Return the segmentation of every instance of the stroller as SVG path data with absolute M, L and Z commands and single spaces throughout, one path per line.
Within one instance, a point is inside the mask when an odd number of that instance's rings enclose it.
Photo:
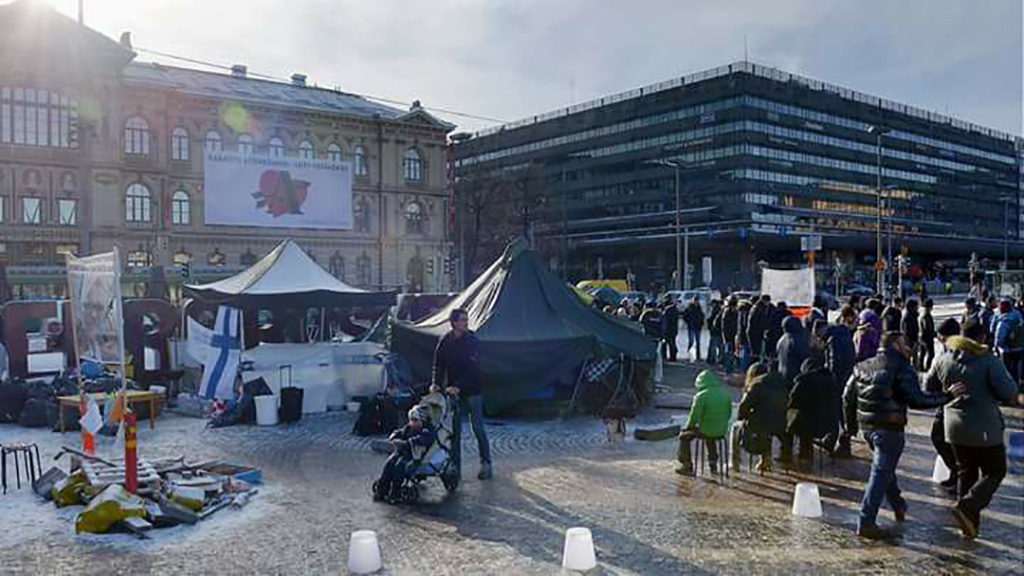
M 418 500 L 420 483 L 431 477 L 439 477 L 448 492 L 453 492 L 458 488 L 460 473 L 453 450 L 458 449 L 453 443 L 459 441 L 454 435 L 454 427 L 457 415 L 457 399 L 441 393 L 431 393 L 421 399 L 418 405 L 427 409 L 431 424 L 435 427 L 436 438 L 432 445 L 421 455 L 413 461 L 410 467 L 411 472 L 404 477 L 401 484 L 396 491 L 399 495 L 397 499 L 390 499 L 391 503 L 411 503 Z M 378 491 L 378 480 L 373 483 L 372 490 L 375 495 Z

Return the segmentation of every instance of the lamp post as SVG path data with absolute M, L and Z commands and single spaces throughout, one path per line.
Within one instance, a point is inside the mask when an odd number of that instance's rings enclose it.
M 665 159 L 659 159 L 651 162 L 662 165 L 673 167 L 675 171 L 675 237 L 676 265 L 675 284 L 674 288 L 677 290 L 683 289 L 680 285 L 683 280 L 683 262 L 681 230 L 681 171 L 682 165 L 677 161 Z M 689 266 L 688 257 L 688 233 L 687 236 L 687 247 L 686 268 L 688 271 Z M 689 289 L 689 277 L 687 272 L 685 283 L 685 289 Z
M 1004 231 L 1003 254 L 1003 261 L 1002 268 L 1004 272 L 1008 270 L 1008 255 L 1009 233 L 1008 219 L 1009 217 L 1009 203 L 1011 199 L 1009 196 L 1003 196 L 1002 198 L 1004 209 Z
M 885 270 L 882 266 L 882 222 L 883 202 L 882 197 L 883 193 L 882 182 L 882 135 L 889 131 L 888 129 L 876 125 L 868 127 L 868 132 L 876 136 L 876 148 L 877 154 L 876 158 L 877 166 L 876 178 L 877 204 L 876 235 L 876 289 L 879 294 L 884 293 L 884 276 Z M 890 257 L 891 255 L 891 243 L 890 245 Z

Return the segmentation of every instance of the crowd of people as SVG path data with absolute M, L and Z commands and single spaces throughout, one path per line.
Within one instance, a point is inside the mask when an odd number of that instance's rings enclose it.
M 1000 404 L 1011 405 L 1019 400 L 1024 343 L 1024 315 L 1010 299 L 987 298 L 983 304 L 968 298 L 962 319 L 950 318 L 936 325 L 933 301 L 895 298 L 886 306 L 880 298 L 850 299 L 831 323 L 823 307 L 816 305 L 800 317 L 764 295 L 748 300 L 712 302 L 708 316 L 697 315 L 698 302 L 691 302 L 680 316 L 688 332 L 696 331 L 698 338 L 690 338 L 700 359 L 699 329 L 706 326 L 711 336 L 706 361 L 729 373 L 736 365 L 747 373 L 735 424 L 728 430 L 732 401 L 711 369 L 702 371 L 696 378 L 697 390 L 688 420 L 680 434 L 677 473 L 693 474 L 689 445 L 696 439 L 705 440 L 711 469 L 718 467 L 717 439 L 731 437 L 732 468 L 739 469 L 741 448 L 758 458 L 757 471 L 767 474 L 775 461 L 792 463 L 794 442 L 798 448 L 796 459 L 807 462 L 816 447 L 837 458 L 851 457 L 851 439 L 860 432 L 872 454 L 871 468 L 861 505 L 857 533 L 871 539 L 889 538 L 894 531 L 881 528 L 875 520 L 883 500 L 887 500 L 898 522 L 905 521 L 908 506 L 899 489 L 896 470 L 904 448 L 908 409 L 937 409 L 931 436 L 937 452 L 951 471 L 951 478 L 942 484 L 958 497 L 952 513 L 965 538 L 977 537 L 982 512 L 1007 473 Z M 773 443 L 781 444 L 777 460 L 773 452 Z

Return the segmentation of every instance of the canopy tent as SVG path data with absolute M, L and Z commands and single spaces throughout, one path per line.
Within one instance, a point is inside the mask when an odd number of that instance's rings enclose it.
M 246 270 L 228 278 L 208 284 L 183 286 L 185 295 L 210 304 L 221 304 L 241 308 L 276 305 L 300 308 L 317 307 L 389 306 L 395 303 L 396 292 L 370 292 L 348 285 L 332 276 L 311 258 L 292 239 L 286 239 L 267 255 Z
M 439 338 L 449 330 L 448 317 L 452 309 L 461 308 L 468 311 L 469 326 L 479 337 L 480 379 L 489 410 L 501 411 L 525 399 L 534 398 L 552 385 L 573 386 L 586 360 L 623 354 L 636 360 L 653 361 L 656 357 L 655 345 L 635 325 L 609 316 L 583 304 L 578 296 L 549 271 L 538 254 L 528 249 L 524 241 L 518 240 L 508 246 L 502 256 L 465 290 L 435 314 L 415 323 L 392 321 L 392 348 L 407 359 L 417 380 L 430 379 L 433 353 Z

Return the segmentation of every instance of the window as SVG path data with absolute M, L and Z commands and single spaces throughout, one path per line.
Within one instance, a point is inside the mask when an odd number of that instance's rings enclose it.
M 214 251 L 208 254 L 207 260 L 207 264 L 211 266 L 222 266 L 226 265 L 226 256 L 215 247 Z
M 357 232 L 370 232 L 370 211 L 368 201 L 364 198 L 359 198 L 356 202 L 353 212 L 354 220 L 354 227 Z
M 238 153 L 243 156 L 247 156 L 253 154 L 253 137 L 248 134 L 241 134 L 238 139 Z
M 356 146 L 353 152 L 354 162 L 354 170 L 356 176 L 368 176 L 366 161 L 365 149 L 361 146 Z
M 128 186 L 126 194 L 126 215 L 125 217 L 127 222 L 150 222 L 150 191 L 143 183 L 133 183 Z
M 314 148 L 312 143 L 307 140 L 303 140 L 299 146 L 299 157 L 302 159 L 310 160 L 314 158 Z
M 329 271 L 332 275 L 340 280 L 344 280 L 345 276 L 345 259 L 337 250 L 331 257 L 329 261 Z
M 69 98 L 58 93 L 46 90 L 20 87 L 3 87 L 0 91 L 0 142 L 21 145 L 72 148 L 77 148 L 77 103 Z
M 220 134 L 215 130 L 211 130 L 206 133 L 204 146 L 207 152 L 222 152 L 222 140 Z
M 59 224 L 63 226 L 73 226 L 77 224 L 77 200 L 62 198 L 57 200 L 58 206 L 58 210 Z
M 172 257 L 172 263 L 179 266 L 190 263 L 192 259 L 191 254 L 182 249 L 174 253 Z
M 152 265 L 152 257 L 150 253 L 144 250 L 135 250 L 128 253 L 127 258 L 127 265 L 129 269 L 144 268 Z
M 188 133 L 184 127 L 177 127 L 172 131 L 171 138 L 172 160 L 181 161 L 189 161 L 189 138 Z
M 422 181 L 423 176 L 422 171 L 423 166 L 421 157 L 418 151 L 414 148 L 410 148 L 406 152 L 403 160 L 405 180 L 411 182 L 417 182 Z
M 406 230 L 407 234 L 419 234 L 423 233 L 424 223 L 424 218 L 422 205 L 418 202 L 414 201 L 407 204 L 405 208 Z
M 149 156 L 149 126 L 144 118 L 136 116 L 127 120 L 124 131 L 124 139 L 125 153 L 129 155 L 140 156 Z
M 0 223 L 4 222 L 6 218 L 5 208 L 6 206 L 6 197 L 1 195 L 0 196 Z
M 190 201 L 188 193 L 184 190 L 179 189 L 175 191 L 172 197 L 171 214 L 171 220 L 173 225 L 188 225 L 190 222 Z
M 22 197 L 22 203 L 23 223 L 28 224 L 42 224 L 42 202 L 41 198 L 35 197 Z
M 356 261 L 358 284 L 365 287 L 370 286 L 371 278 L 371 262 L 369 256 L 365 253 L 358 257 Z
M 340 146 L 335 143 L 331 143 L 327 148 L 327 158 L 332 162 L 341 162 L 343 154 Z
M 284 142 L 278 137 L 272 137 L 268 143 L 268 156 L 272 158 L 280 158 L 284 156 Z

